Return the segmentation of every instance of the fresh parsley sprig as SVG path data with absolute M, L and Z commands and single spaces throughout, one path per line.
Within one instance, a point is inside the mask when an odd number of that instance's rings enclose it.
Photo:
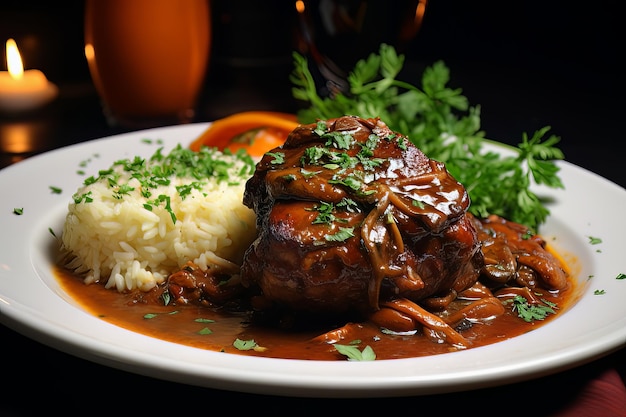
M 466 187 L 472 202 L 469 211 L 480 218 L 494 213 L 537 231 L 550 213 L 540 197 L 531 190 L 533 183 L 555 188 L 564 188 L 558 176 L 559 167 L 553 162 L 564 157 L 556 145 L 561 139 L 553 135 L 545 138 L 550 128 L 546 127 L 535 132 L 529 139 L 525 132 L 518 147 L 510 147 L 516 156 L 503 156 L 499 153 L 485 152 L 483 148 L 485 133 L 480 130 L 480 106 L 470 106 L 461 89 L 447 87 L 450 77 L 449 70 L 441 60 L 425 69 L 421 77 L 421 87 L 397 79 L 404 65 L 404 55 L 398 55 L 392 46 L 381 44 L 379 52 L 359 61 L 348 77 L 349 91 L 329 97 L 320 97 L 305 57 L 294 52 L 294 69 L 290 77 L 293 97 L 309 104 L 298 112 L 300 123 L 311 123 L 345 115 L 353 115 L 366 118 L 379 117 L 394 131 L 407 135 L 413 143 L 431 158 L 445 163 L 452 175 Z

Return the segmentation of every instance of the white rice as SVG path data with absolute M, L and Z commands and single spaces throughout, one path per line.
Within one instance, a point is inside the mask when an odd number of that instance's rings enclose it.
M 242 262 L 243 253 L 256 237 L 255 218 L 253 211 L 242 204 L 245 183 L 254 168 L 252 160 L 207 149 L 194 153 L 179 146 L 168 155 L 166 161 L 146 160 L 144 174 L 155 166 L 169 166 L 178 159 L 191 160 L 193 165 L 206 160 L 217 160 L 226 163 L 214 173 L 204 170 L 202 178 L 193 178 L 198 169 L 177 169 L 176 175 L 169 177 L 170 184 L 151 187 L 135 177 L 139 171 L 124 171 L 131 161 L 125 160 L 112 166 L 110 173 L 88 180 L 74 195 L 73 201 L 69 205 L 62 236 L 62 250 L 69 261 L 67 267 L 84 276 L 87 283 L 103 282 L 107 288 L 115 288 L 121 292 L 138 289 L 146 292 L 166 280 L 168 276 L 190 261 L 204 270 L 210 267 L 237 266 Z M 188 194 L 182 195 L 177 186 L 187 186 L 196 185 Z M 111 185 L 110 178 L 115 178 L 115 185 Z M 165 197 L 170 198 L 168 210 Z M 122 184 L 124 193 L 118 193 Z M 162 199 L 155 203 L 159 195 Z M 148 198 L 146 192 L 152 193 Z

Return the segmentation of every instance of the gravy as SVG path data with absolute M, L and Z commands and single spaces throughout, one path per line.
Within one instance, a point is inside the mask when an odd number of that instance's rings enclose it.
M 56 267 L 55 275 L 65 291 L 82 305 L 86 311 L 103 320 L 131 331 L 166 341 L 208 350 L 244 355 L 291 359 L 322 360 L 326 361 L 347 359 L 330 344 L 312 339 L 339 326 L 298 331 L 289 331 L 250 323 L 248 314 L 221 311 L 195 305 L 162 306 L 148 296 L 135 293 L 123 294 L 99 284 L 86 285 L 81 278 L 61 267 Z M 477 323 L 460 333 L 472 344 L 471 348 L 497 343 L 531 331 L 558 317 L 576 301 L 578 292 L 576 280 L 570 275 L 570 286 L 557 294 L 545 293 L 542 298 L 559 306 L 555 313 L 541 321 L 525 322 L 508 308 L 505 314 L 485 323 Z M 377 360 L 417 357 L 441 354 L 456 350 L 452 345 L 445 343 L 434 343 L 419 332 L 413 335 L 383 334 L 378 327 L 370 323 L 353 323 L 350 327 L 349 339 L 339 343 L 348 344 L 354 340 L 360 340 L 359 350 L 368 345 L 374 350 Z M 236 338 L 245 341 L 252 340 L 265 349 L 253 350 L 240 350 L 232 345 Z

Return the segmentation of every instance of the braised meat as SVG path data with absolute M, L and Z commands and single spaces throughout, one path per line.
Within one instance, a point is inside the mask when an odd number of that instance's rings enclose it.
M 458 293 L 472 286 L 477 280 L 483 265 L 483 257 L 474 224 L 467 213 L 469 198 L 465 188 L 451 176 L 442 163 L 428 158 L 404 136 L 391 130 L 378 118 L 367 119 L 346 116 L 297 127 L 283 145 L 264 155 L 246 186 L 243 203 L 256 212 L 259 236 L 246 252 L 241 270 L 241 279 L 244 286 L 258 289 L 267 301 L 291 310 L 323 314 L 353 312 L 366 315 L 378 310 L 380 304 L 401 298 L 416 301 Z

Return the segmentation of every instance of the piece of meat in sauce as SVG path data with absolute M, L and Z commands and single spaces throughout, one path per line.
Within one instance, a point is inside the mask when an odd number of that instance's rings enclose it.
M 467 214 L 469 198 L 464 187 L 450 175 L 443 164 L 428 158 L 404 136 L 392 131 L 378 118 L 367 119 L 346 116 L 295 128 L 283 145 L 264 155 L 246 186 L 244 204 L 256 211 L 259 236 L 245 254 L 241 272 L 242 283 L 249 287 L 257 286 L 268 301 L 291 310 L 315 313 L 334 313 L 357 312 L 366 315 L 378 309 L 379 302 L 399 298 L 406 298 L 414 301 L 464 290 L 476 282 L 484 261 L 475 228 Z
M 491 215 L 481 220 L 470 215 L 480 241 L 484 259 L 484 264 L 481 274 L 481 281 L 493 289 L 501 288 L 502 286 L 523 287 L 531 289 L 539 288 L 551 291 L 559 291 L 567 288 L 569 275 L 559 259 L 547 249 L 547 243 L 543 237 L 534 233 L 526 226 L 505 219 L 496 215 Z

